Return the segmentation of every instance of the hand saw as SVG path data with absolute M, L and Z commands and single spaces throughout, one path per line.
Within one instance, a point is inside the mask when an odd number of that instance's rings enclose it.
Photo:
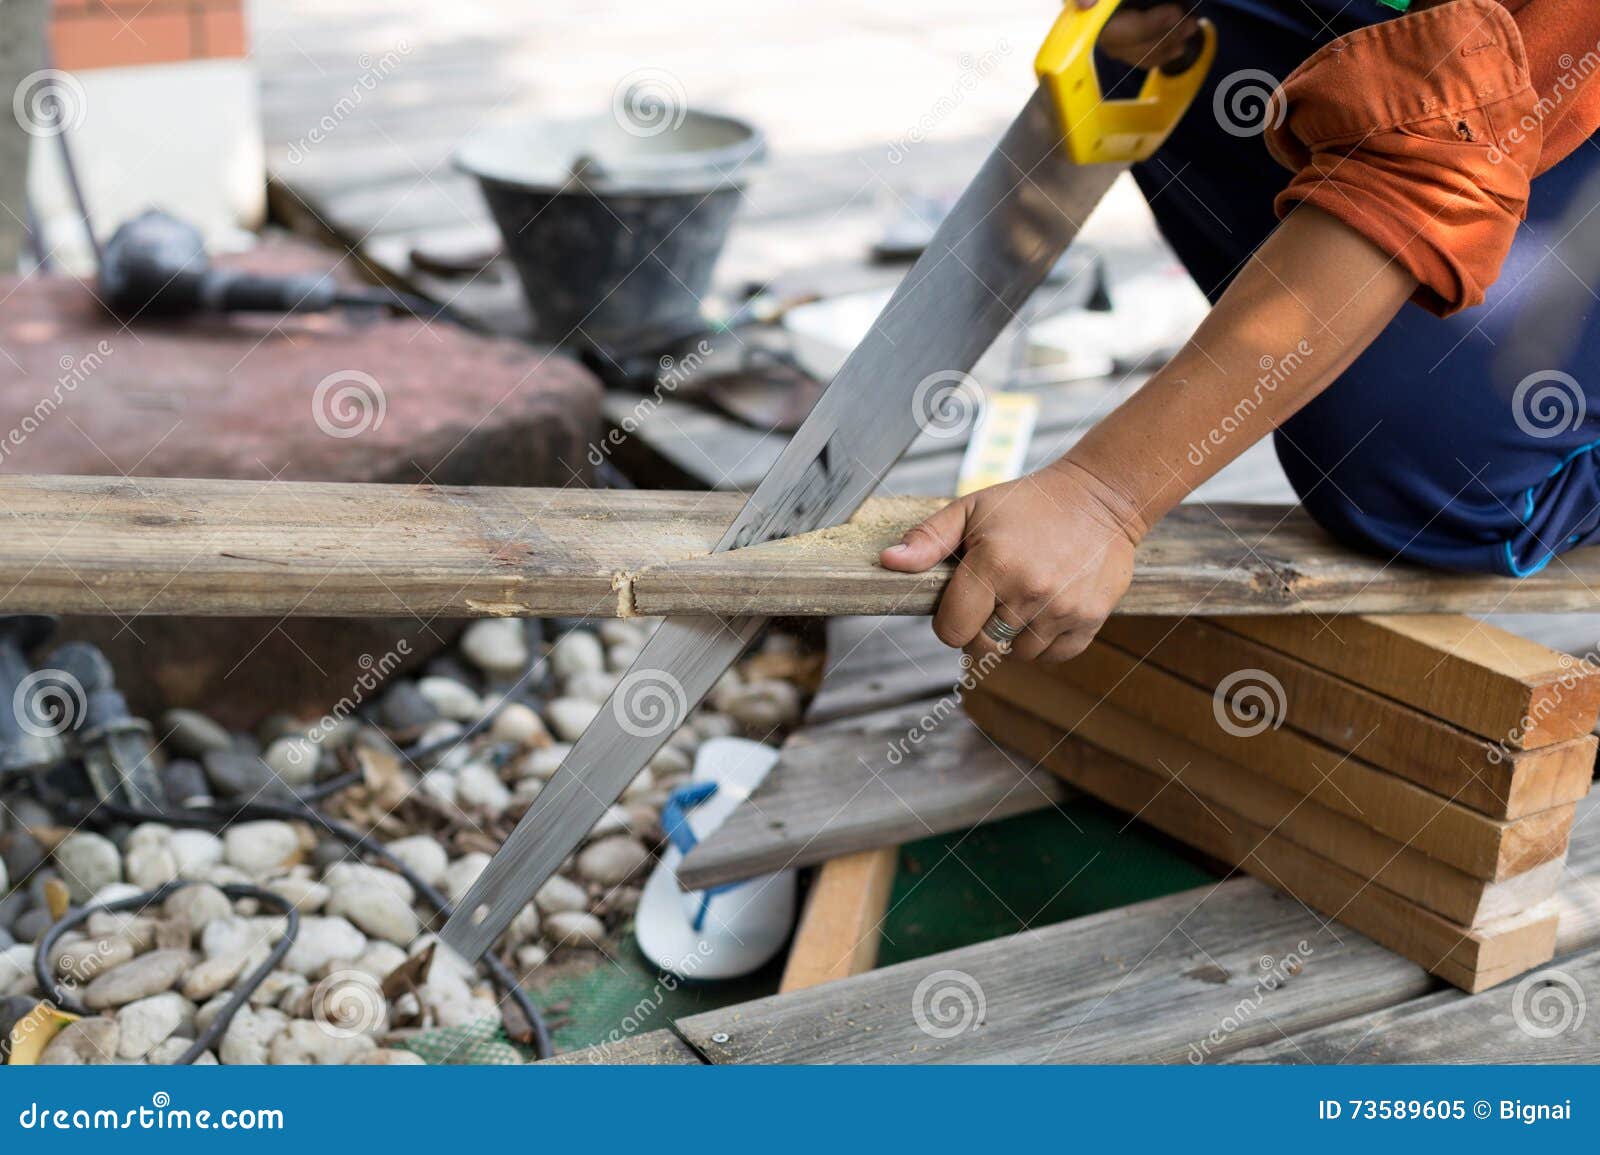
M 1084 12 L 1069 2 L 1036 57 L 1039 86 L 948 215 L 924 251 L 713 551 L 730 550 L 838 524 L 848 519 L 923 429 L 972 399 L 954 395 L 973 386 L 967 374 L 1052 268 L 1111 185 L 1131 164 L 1152 154 L 1169 135 L 1200 89 L 1216 52 L 1215 30 L 1207 23 L 1184 59 L 1148 75 L 1136 99 L 1106 100 L 1093 63 L 1094 44 L 1119 2 L 1107 0 Z M 763 618 L 674 617 L 660 625 L 595 718 L 447 922 L 440 937 L 469 960 L 481 956 L 741 654 L 764 622 Z

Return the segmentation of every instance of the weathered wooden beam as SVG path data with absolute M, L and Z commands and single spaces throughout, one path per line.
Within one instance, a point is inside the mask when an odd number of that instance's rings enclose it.
M 55 612 L 79 614 L 344 617 L 686 614 L 925 614 L 935 606 L 950 570 L 905 576 L 878 567 L 877 551 L 943 503 L 939 499 L 893 498 L 870 501 L 851 525 L 709 557 L 707 553 L 744 500 L 736 494 L 38 476 L 0 477 L 0 612 Z M 1122 613 L 1232 615 L 1383 612 L 1557 611 L 1600 608 L 1600 550 L 1578 550 L 1537 575 L 1520 580 L 1438 573 L 1355 554 L 1334 543 L 1302 513 L 1279 506 L 1192 506 L 1170 515 L 1145 541 Z

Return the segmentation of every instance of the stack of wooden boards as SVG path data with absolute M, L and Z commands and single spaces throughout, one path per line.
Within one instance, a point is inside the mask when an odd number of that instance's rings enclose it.
M 1563 873 L 1576 802 L 1587 793 L 1594 772 L 1600 668 L 1469 618 L 1443 615 L 1213 618 L 1114 617 L 1085 655 L 1058 667 L 1002 663 L 965 697 L 969 714 L 988 735 L 1073 784 L 1213 857 L 1243 869 L 1469 991 L 1483 990 L 1553 958 L 1557 920 L 1550 904 Z

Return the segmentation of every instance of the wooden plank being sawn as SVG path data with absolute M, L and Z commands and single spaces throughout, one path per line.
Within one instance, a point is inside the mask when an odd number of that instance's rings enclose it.
M 688 614 L 919 615 L 931 612 L 950 574 L 948 565 L 922 575 L 895 574 L 876 565 L 877 551 L 944 503 L 941 499 L 893 498 L 870 501 L 851 525 L 708 557 L 707 553 L 743 503 L 740 494 L 562 490 L 88 477 L 0 476 L 0 611 L 135 615 L 447 616 Z M 1190 506 L 1174 511 L 1142 544 L 1123 613 L 1255 615 L 1339 612 L 1552 611 L 1596 608 L 1600 550 L 1580 550 L 1525 580 L 1439 573 L 1364 557 L 1339 546 L 1299 511 L 1269 506 Z

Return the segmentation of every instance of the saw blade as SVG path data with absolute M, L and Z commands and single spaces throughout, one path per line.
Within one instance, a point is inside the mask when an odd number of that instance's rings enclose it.
M 729 550 L 838 524 L 849 518 L 921 432 L 974 421 L 983 399 L 970 371 L 1054 265 L 1125 165 L 1075 166 L 1065 157 L 1053 102 L 1040 88 L 1018 115 L 884 308 L 713 551 Z M 765 621 L 759 618 L 722 619 L 709 616 L 672 618 L 657 630 L 544 789 L 447 921 L 441 939 L 469 960 L 484 953 L 739 656 Z

